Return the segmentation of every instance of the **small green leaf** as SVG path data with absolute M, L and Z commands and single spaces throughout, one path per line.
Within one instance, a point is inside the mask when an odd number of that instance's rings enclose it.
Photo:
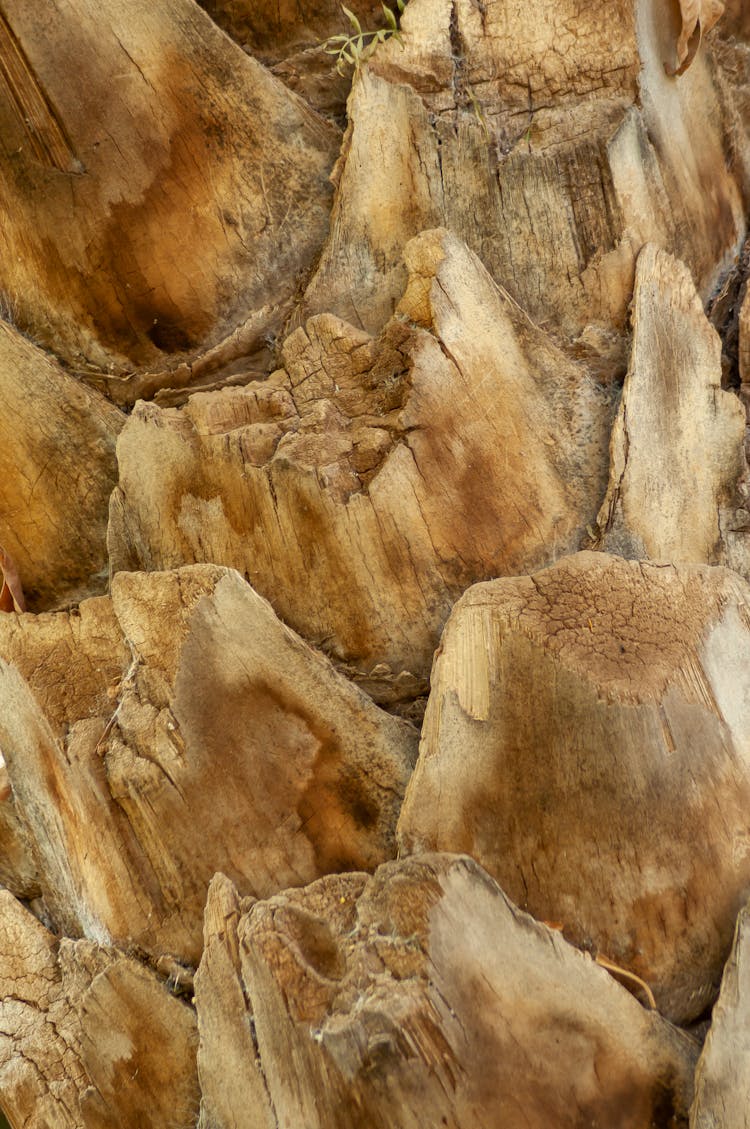
M 346 15 L 354 28 L 357 35 L 362 35 L 362 29 L 359 21 L 356 15 L 348 8 L 342 4 L 342 10 Z
M 385 3 L 382 3 L 381 6 L 387 23 L 392 31 L 395 32 L 398 30 L 398 24 L 394 13 L 391 8 L 387 7 Z

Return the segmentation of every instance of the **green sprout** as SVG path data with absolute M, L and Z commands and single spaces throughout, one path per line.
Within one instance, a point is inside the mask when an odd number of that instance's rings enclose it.
M 380 44 L 393 38 L 403 46 L 400 28 L 396 14 L 383 2 L 381 6 L 386 20 L 386 27 L 372 31 L 364 31 L 357 16 L 348 8 L 342 4 L 342 9 L 353 29 L 353 34 L 340 34 L 328 38 L 323 45 L 325 52 L 337 57 L 336 70 L 343 77 L 347 66 L 353 67 L 355 72 L 359 70 L 360 65 L 371 56 Z M 406 0 L 396 0 L 399 16 L 404 10 Z

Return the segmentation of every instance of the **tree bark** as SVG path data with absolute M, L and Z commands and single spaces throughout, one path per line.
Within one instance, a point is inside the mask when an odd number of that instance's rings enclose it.
M 410 0 L 402 2 L 269 0 L 9 0 L 0 6 L 0 1111 L 16 1129 L 378 1129 L 605 1126 L 609 1129 L 730 1129 L 747 1124 L 746 904 L 750 895 L 750 531 L 746 407 L 750 397 L 750 21 L 740 0 Z

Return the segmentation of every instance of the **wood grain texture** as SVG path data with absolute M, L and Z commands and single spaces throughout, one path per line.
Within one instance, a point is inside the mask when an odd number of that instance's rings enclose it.
M 734 534 L 743 500 L 740 490 L 749 473 L 744 449 L 746 414 L 737 396 L 721 389 L 721 340 L 706 318 L 687 267 L 653 245 L 646 245 L 639 255 L 633 301 L 633 342 L 629 368 L 611 438 L 610 483 L 598 518 L 603 548 L 624 556 L 665 561 L 728 564 L 747 572 L 745 537 Z
M 4 16 L 0 15 L 0 79 L 16 108 L 19 122 L 26 135 L 29 147 L 35 159 L 62 172 L 83 172 L 82 167 L 76 158 L 62 123 L 46 96 L 16 37 Z
M 16 897 L 31 901 L 39 896 L 41 890 L 29 843 L 25 826 L 19 818 L 8 775 L 4 762 L 0 768 L 0 884 Z

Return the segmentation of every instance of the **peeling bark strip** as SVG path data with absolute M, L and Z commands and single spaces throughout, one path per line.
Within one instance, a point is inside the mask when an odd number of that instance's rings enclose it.
M 13 612 L 24 612 L 26 609 L 24 596 L 17 568 L 9 553 L 0 544 L 0 611 Z
M 35 160 L 66 173 L 78 173 L 83 171 L 65 131 L 63 124 L 45 93 L 5 15 L 0 10 L 0 79 L 16 108 L 19 120 L 28 139 Z
M 715 24 L 724 12 L 724 0 L 679 0 L 681 26 L 676 46 L 677 65 L 664 64 L 669 75 L 682 75 L 691 64 L 705 35 Z

